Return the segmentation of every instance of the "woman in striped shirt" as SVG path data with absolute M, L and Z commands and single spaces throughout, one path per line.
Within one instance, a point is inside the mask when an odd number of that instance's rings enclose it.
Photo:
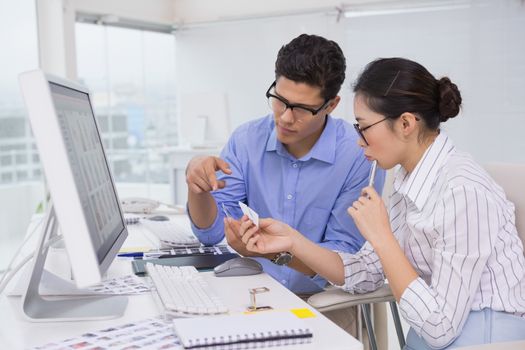
M 411 326 L 407 339 L 407 349 L 451 348 L 468 345 L 525 339 L 525 264 L 522 244 L 516 232 L 514 205 L 507 200 L 503 191 L 468 154 L 458 151 L 439 125 L 460 113 L 461 97 L 456 85 L 445 77 L 438 80 L 418 63 L 402 58 L 378 59 L 369 64 L 356 82 L 354 106 L 360 142 L 368 159 L 377 161 L 382 168 L 389 169 L 398 165 L 388 213 L 381 198 L 372 187 L 366 187 L 359 199 L 347 210 L 367 241 L 357 254 L 332 252 L 313 243 L 285 224 L 272 219 L 261 219 L 258 230 L 247 218 L 243 218 L 240 233 L 249 250 L 260 253 L 289 251 L 317 273 L 352 293 L 367 293 L 383 285 L 385 275 L 405 319 Z

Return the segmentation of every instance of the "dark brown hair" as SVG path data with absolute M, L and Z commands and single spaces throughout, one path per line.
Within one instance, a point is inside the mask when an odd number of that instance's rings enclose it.
M 275 66 L 275 71 L 276 79 L 282 76 L 295 82 L 304 83 L 313 86 L 321 88 L 321 96 L 326 99 L 331 99 L 337 96 L 345 77 L 346 63 L 344 55 L 338 44 L 333 41 L 315 35 L 301 34 L 279 50 Z
M 372 110 L 390 119 L 395 120 L 402 114 L 406 112 L 413 113 L 423 119 L 428 129 L 437 130 L 441 122 L 445 122 L 450 118 L 454 118 L 459 112 L 462 100 L 461 95 L 457 87 L 447 76 L 438 80 L 423 66 L 413 61 L 402 58 L 381 58 L 368 64 L 357 80 L 354 86 L 354 92 L 363 96 L 366 100 L 367 106 Z

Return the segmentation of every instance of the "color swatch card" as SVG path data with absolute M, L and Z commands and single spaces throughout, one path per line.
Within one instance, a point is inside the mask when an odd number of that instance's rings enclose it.
M 258 213 L 245 204 L 241 202 L 238 202 L 239 205 L 244 215 L 245 215 L 254 223 L 256 227 L 259 227 L 259 217 Z
M 68 337 L 67 339 L 56 341 L 32 348 L 34 350 L 70 350 L 75 349 L 98 350 L 124 350 L 137 349 L 160 350 L 170 349 L 177 350 L 182 350 L 183 348 L 173 329 L 172 323 L 159 318 L 150 318 L 136 322 L 132 322 L 95 331 L 91 331 L 75 337 Z

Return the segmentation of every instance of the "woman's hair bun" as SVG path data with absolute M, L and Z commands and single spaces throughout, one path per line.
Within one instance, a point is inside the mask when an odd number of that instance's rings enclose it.
M 439 101 L 438 103 L 440 115 L 441 116 L 440 121 L 443 122 L 447 121 L 449 118 L 453 118 L 458 115 L 462 101 L 461 95 L 456 85 L 457 84 L 452 83 L 448 77 L 443 77 L 438 80 L 439 97 Z

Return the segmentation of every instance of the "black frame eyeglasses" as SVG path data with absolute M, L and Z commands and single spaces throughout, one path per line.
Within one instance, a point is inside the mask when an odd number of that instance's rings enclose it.
M 270 92 L 276 85 L 276 81 L 274 81 L 268 89 L 266 93 L 266 97 L 268 100 L 268 105 L 274 112 L 278 112 L 282 115 L 287 109 L 291 110 L 297 120 L 299 120 L 305 117 L 310 114 L 313 116 L 315 116 L 321 111 L 327 107 L 331 99 L 325 99 L 324 103 L 320 107 L 316 109 L 299 104 L 290 103 L 285 99 Z M 275 103 L 277 101 L 281 103 L 283 108 L 276 108 Z
M 369 145 L 364 135 L 364 132 L 368 129 L 375 125 L 380 123 L 390 118 L 386 117 L 385 118 L 374 123 L 363 128 L 360 128 L 359 124 L 358 123 L 354 123 L 353 125 L 356 131 L 366 144 L 367 145 Z

